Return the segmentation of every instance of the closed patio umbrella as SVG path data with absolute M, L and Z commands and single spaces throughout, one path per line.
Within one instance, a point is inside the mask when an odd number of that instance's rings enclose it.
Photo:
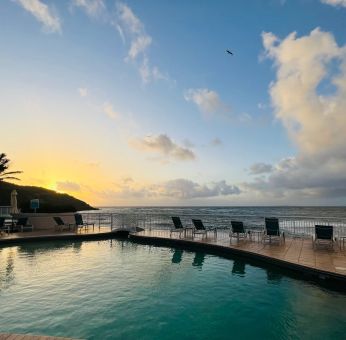
M 19 211 L 17 205 L 17 194 L 16 190 L 13 190 L 11 193 L 11 208 L 10 210 L 11 214 L 17 214 Z

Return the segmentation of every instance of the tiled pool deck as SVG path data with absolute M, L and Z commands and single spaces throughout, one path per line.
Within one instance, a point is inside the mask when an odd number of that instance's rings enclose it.
M 169 231 L 147 230 L 135 234 L 131 234 L 132 239 L 147 242 L 155 243 L 159 245 L 163 244 L 175 246 L 179 245 L 183 246 L 203 248 L 217 252 L 226 253 L 249 257 L 270 262 L 286 267 L 297 270 L 309 272 L 323 278 L 323 276 L 329 276 L 345 282 L 346 288 L 346 248 L 340 249 L 338 245 L 334 245 L 333 249 L 328 248 L 321 245 L 314 249 L 311 238 L 286 238 L 286 242 L 278 245 L 278 242 L 264 243 L 255 236 L 252 240 L 238 240 L 234 237 L 231 241 L 227 231 L 218 231 L 216 239 L 213 233 L 208 234 L 208 238 L 202 239 L 201 234 L 192 238 L 191 234 L 187 233 L 186 237 L 180 237 L 174 232 L 171 237 Z

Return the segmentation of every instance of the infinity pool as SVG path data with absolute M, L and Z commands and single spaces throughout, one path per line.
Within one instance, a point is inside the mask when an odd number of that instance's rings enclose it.
M 35 243 L 13 247 L 0 248 L 0 332 L 27 333 L 90 339 L 226 339 L 234 338 L 251 339 L 345 339 L 346 329 L 346 295 L 324 289 L 312 284 L 283 275 L 280 270 L 255 267 L 241 260 L 229 260 L 215 256 L 172 249 L 140 245 L 126 241 L 110 241 Z

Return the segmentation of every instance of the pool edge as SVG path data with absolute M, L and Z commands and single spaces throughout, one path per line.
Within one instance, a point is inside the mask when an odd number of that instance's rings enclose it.
M 220 256 L 225 258 L 229 258 L 233 256 L 237 256 L 258 262 L 269 264 L 300 274 L 300 278 L 304 280 L 312 280 L 320 284 L 325 283 L 336 285 L 336 288 L 346 292 L 346 275 L 335 273 L 298 264 L 293 263 L 283 260 L 245 250 L 233 248 L 216 244 L 196 242 L 192 240 L 168 238 L 164 238 L 155 236 L 147 236 L 130 233 L 128 238 L 138 243 L 155 245 L 156 246 L 177 247 L 177 246 L 186 250 L 201 251 L 214 255 Z

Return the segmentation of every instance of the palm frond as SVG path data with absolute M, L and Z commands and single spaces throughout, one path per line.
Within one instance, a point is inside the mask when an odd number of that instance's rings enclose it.
M 20 179 L 11 175 L 13 175 L 22 173 L 22 171 L 7 171 L 10 165 L 10 161 L 5 153 L 0 153 L 0 181 L 2 181 L 5 179 L 19 180 Z
M 5 176 L 15 174 L 19 174 L 23 172 L 21 171 L 11 171 L 9 172 L 5 172 L 0 174 L 0 176 Z
M 10 179 L 13 180 L 21 180 L 19 178 L 11 176 L 4 176 L 6 177 L 1 176 L 0 178 L 0 182 L 6 180 Z

